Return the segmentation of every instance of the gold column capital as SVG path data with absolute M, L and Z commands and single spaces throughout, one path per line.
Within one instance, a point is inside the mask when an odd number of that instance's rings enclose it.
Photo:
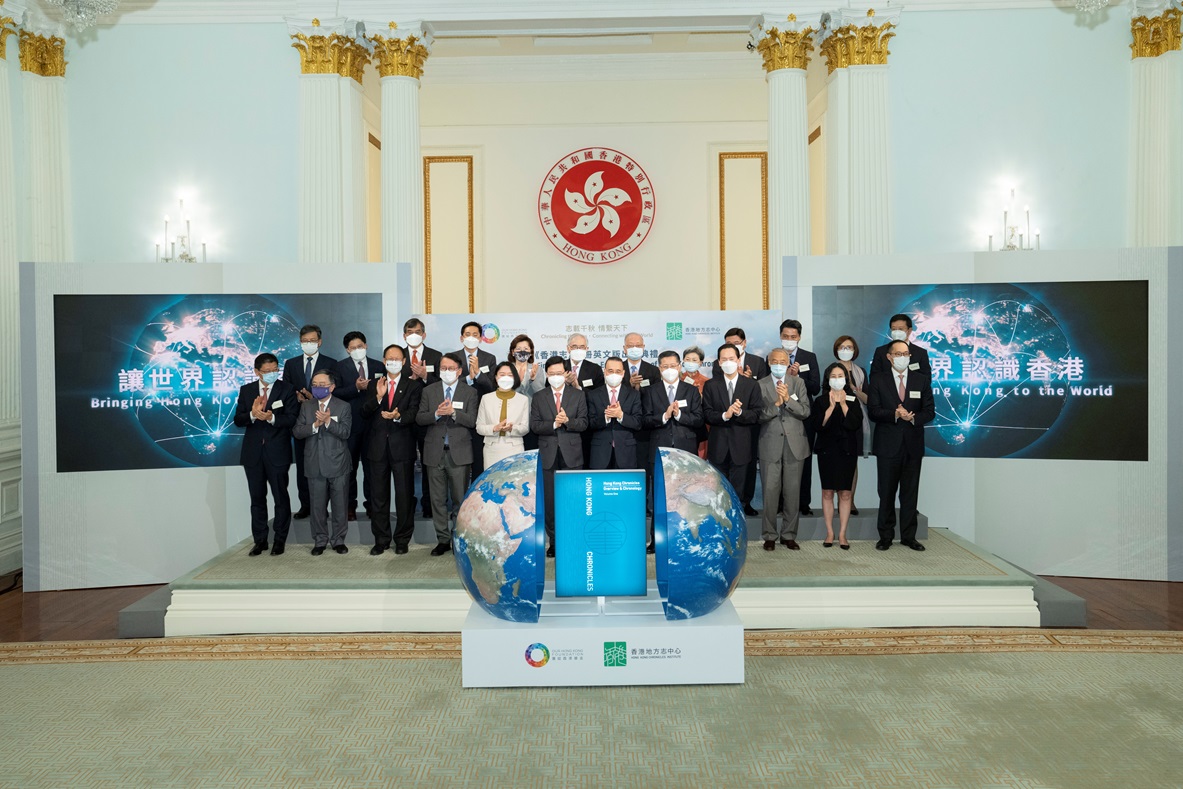
M 837 69 L 861 65 L 887 65 L 890 53 L 887 42 L 896 35 L 894 31 L 898 24 L 899 10 L 894 8 L 886 14 L 888 20 L 875 25 L 876 10 L 872 8 L 867 10 L 862 18 L 848 12 L 839 12 L 823 17 L 823 38 L 819 49 L 827 64 L 828 73 L 832 74 Z
M 1169 51 L 1177 51 L 1183 48 L 1183 31 L 1180 26 L 1183 15 L 1179 8 L 1171 7 L 1165 9 L 1160 15 L 1152 17 L 1146 15 L 1133 17 L 1131 21 L 1132 42 L 1130 46 L 1132 53 L 1132 59 L 1157 57 Z
M 330 39 L 330 49 L 335 48 L 335 55 L 337 59 L 337 72 L 340 76 L 354 79 L 358 84 L 362 84 L 365 66 L 370 62 L 370 50 L 364 41 L 337 34 L 334 34 Z
M 16 33 L 14 19 L 11 17 L 0 16 L 0 60 L 6 59 L 6 46 L 7 38 Z
M 818 29 L 817 20 L 799 20 L 795 14 L 790 14 L 785 20 L 783 29 L 777 24 L 769 26 L 771 20 L 766 16 L 760 25 L 753 28 L 751 38 L 756 50 L 762 57 L 764 70 L 770 74 L 775 71 L 785 69 L 805 69 L 809 62 L 813 44 L 813 35 Z
M 421 79 L 425 62 L 430 54 L 431 36 L 419 28 L 405 36 L 400 36 L 395 32 L 399 27 L 393 20 L 389 25 L 389 33 L 385 35 L 377 34 L 369 36 L 368 40 L 374 44 L 374 56 L 381 77 L 403 76 Z
M 292 45 L 300 55 L 301 74 L 314 74 L 335 75 L 353 79 L 361 84 L 364 69 L 370 58 L 370 49 L 362 34 L 364 27 L 358 22 L 341 18 L 322 20 L 318 18 L 304 20 L 287 18 Z
M 39 35 L 31 31 L 22 29 L 18 33 L 20 62 L 22 71 L 46 77 L 65 77 L 67 62 L 64 57 L 65 39 L 57 36 L 47 36 Z

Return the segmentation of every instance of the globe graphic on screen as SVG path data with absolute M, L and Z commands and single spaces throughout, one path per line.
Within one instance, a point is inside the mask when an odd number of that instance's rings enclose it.
M 156 403 L 137 410 L 137 421 L 160 449 L 186 463 L 205 466 L 237 464 L 241 445 L 241 430 L 232 425 L 239 387 L 255 379 L 254 358 L 263 351 L 275 353 L 280 360 L 299 353 L 297 322 L 280 307 L 265 297 L 252 297 L 249 304 L 239 311 L 226 311 L 223 297 L 186 296 L 153 316 L 144 327 L 131 350 L 126 368 L 119 372 L 120 395 L 151 397 Z
M 746 558 L 747 526 L 740 499 L 727 479 L 712 465 L 694 454 L 675 449 L 663 448 L 657 450 L 654 473 L 654 518 L 656 549 L 656 569 L 659 592 L 665 600 L 666 619 L 689 619 L 705 615 L 719 607 L 734 590 L 740 578 Z
M 944 285 L 935 287 L 899 310 L 914 317 L 913 343 L 928 349 L 933 370 L 935 417 L 927 430 L 926 442 L 929 450 L 949 456 L 1004 457 L 1018 453 L 1040 440 L 1054 424 L 1064 409 L 1067 395 L 1056 393 L 1079 381 L 1083 370 L 1057 317 L 1033 295 L 1016 285 L 998 285 L 985 294 L 981 285 Z
M 537 449 L 508 457 L 490 466 L 476 479 L 462 503 L 457 516 L 453 545 L 457 570 L 464 586 L 474 600 L 487 612 L 501 619 L 517 622 L 538 622 L 545 570 L 544 531 L 536 522 L 536 495 L 540 477 L 540 464 Z

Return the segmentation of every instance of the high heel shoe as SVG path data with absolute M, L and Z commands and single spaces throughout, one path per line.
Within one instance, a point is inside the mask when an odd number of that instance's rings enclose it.
M 847 544 L 839 544 L 841 545 L 839 547 L 843 550 L 850 550 L 850 546 L 848 542 Z
M 833 542 L 831 541 L 829 542 L 823 542 L 823 547 L 828 548 L 832 547 L 833 546 Z

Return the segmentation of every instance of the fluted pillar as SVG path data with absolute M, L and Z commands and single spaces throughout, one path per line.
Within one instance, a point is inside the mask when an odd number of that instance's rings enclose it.
M 0 3 L 0 361 L 0 434 L 8 426 L 18 424 L 20 415 L 19 369 L 18 246 L 12 118 L 12 104 L 7 57 L 7 39 L 14 35 L 24 16 L 24 10 L 11 3 Z
M 391 21 L 386 32 L 369 37 L 375 46 L 374 54 L 381 79 L 381 129 L 382 135 L 381 170 L 382 259 L 386 262 L 411 264 L 414 309 L 423 310 L 424 301 L 424 176 L 420 142 L 419 90 L 424 64 L 429 54 L 431 39 L 421 25 L 399 26 Z
M 896 7 L 877 16 L 873 9 L 862 12 L 846 10 L 824 16 L 820 49 L 828 67 L 827 136 L 827 252 L 833 254 L 884 254 L 892 252 L 892 217 L 890 184 L 887 41 L 894 36 L 900 12 Z
M 25 106 L 25 133 L 28 159 L 30 235 L 30 258 L 37 262 L 63 262 L 74 259 L 67 116 L 65 41 L 54 29 L 43 26 L 19 30 L 18 34 Z
M 819 29 L 819 15 L 800 19 L 791 13 L 780 26 L 769 16 L 762 17 L 752 32 L 752 39 L 762 58 L 769 88 L 768 151 L 768 197 L 769 291 L 775 301 L 782 291 L 783 258 L 810 254 L 810 206 L 806 72 L 813 44 L 813 33 Z
M 1177 3 L 1163 0 L 1138 0 L 1131 24 L 1132 77 L 1133 85 L 1132 149 L 1131 242 L 1134 246 L 1162 246 L 1183 245 L 1183 48 L 1182 13 Z

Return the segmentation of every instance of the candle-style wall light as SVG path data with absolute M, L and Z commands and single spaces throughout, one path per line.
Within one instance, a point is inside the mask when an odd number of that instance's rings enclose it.
M 1037 227 L 1032 234 L 1030 205 L 1023 205 L 1021 216 L 1016 209 L 1015 196 L 1015 186 L 1008 187 L 1009 198 L 1002 208 L 1002 232 L 998 251 L 1032 251 L 1041 249 L 1041 233 Z M 994 234 L 988 234 L 988 251 L 994 251 Z
M 179 221 L 183 223 L 184 233 L 179 232 L 170 241 L 170 215 L 164 215 L 164 230 L 163 243 L 156 243 L 156 263 L 169 263 L 174 262 L 193 263 L 198 261 L 195 245 L 193 241 L 191 217 L 185 212 L 185 201 L 183 197 L 179 199 Z M 203 241 L 200 245 L 201 262 L 207 262 L 207 243 Z

